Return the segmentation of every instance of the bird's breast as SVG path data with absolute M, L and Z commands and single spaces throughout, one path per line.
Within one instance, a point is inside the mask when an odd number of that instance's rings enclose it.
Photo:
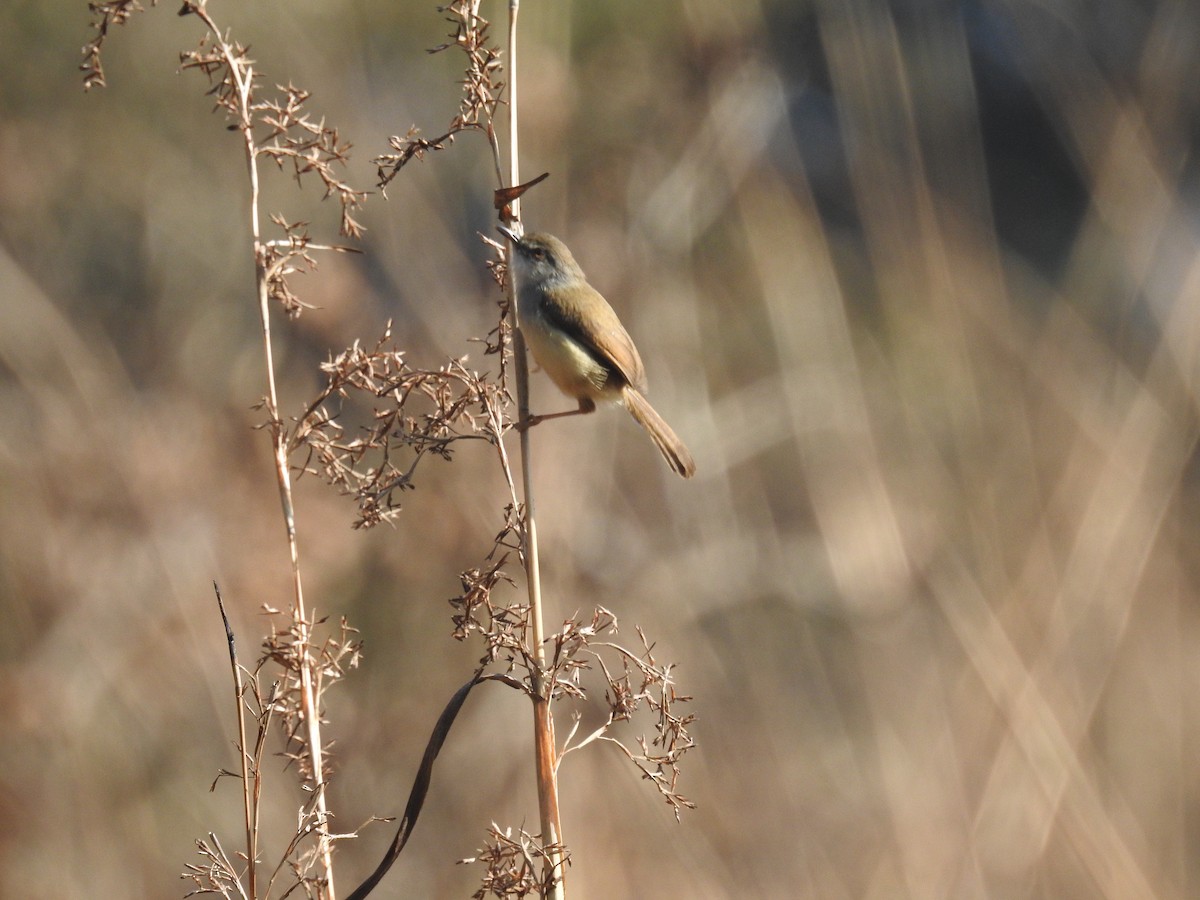
M 600 363 L 582 344 L 551 322 L 539 302 L 528 302 L 530 298 L 521 296 L 518 308 L 521 328 L 527 345 L 535 360 L 561 391 L 572 398 L 586 398 L 594 400 L 609 399 L 608 395 L 617 396 L 620 387 L 612 383 L 610 370 Z

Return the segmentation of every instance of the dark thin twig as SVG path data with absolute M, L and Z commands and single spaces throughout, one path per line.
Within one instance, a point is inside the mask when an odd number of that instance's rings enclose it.
M 237 655 L 235 636 L 226 612 L 219 586 L 214 579 L 213 587 L 226 635 L 234 683 L 238 730 L 237 746 L 240 762 L 246 838 L 247 867 L 247 885 L 249 896 L 253 898 L 257 897 L 256 868 L 257 855 L 256 798 L 258 794 L 258 771 L 255 767 L 255 785 L 252 791 L 250 783 L 250 769 L 246 746 L 246 728 L 242 672 Z

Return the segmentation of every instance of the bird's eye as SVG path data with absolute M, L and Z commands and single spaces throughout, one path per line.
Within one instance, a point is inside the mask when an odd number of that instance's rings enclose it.
M 533 249 L 532 254 L 533 258 L 539 261 L 545 260 L 547 257 L 547 253 L 545 249 L 539 247 Z

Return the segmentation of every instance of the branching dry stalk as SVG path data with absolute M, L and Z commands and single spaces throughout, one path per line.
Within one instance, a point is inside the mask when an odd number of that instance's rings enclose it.
M 442 136 L 432 139 L 421 138 L 415 127 L 389 141 L 394 152 L 376 158 L 380 189 L 384 189 L 409 161 L 423 158 L 426 152 L 446 148 L 460 132 L 481 131 L 486 135 L 497 168 L 498 189 L 520 184 L 516 77 L 518 0 L 509 0 L 509 84 L 496 80 L 501 70 L 500 50 L 489 43 L 489 22 L 480 15 L 481 0 L 457 0 L 442 8 L 455 27 L 451 40 L 430 52 L 458 47 L 467 58 L 459 110 Z M 525 569 L 529 602 L 527 608 L 508 607 L 507 614 L 521 629 L 519 637 L 505 637 L 511 657 L 521 656 L 528 675 L 533 709 L 535 760 L 542 834 L 548 836 L 547 881 L 553 888 L 548 896 L 563 897 L 561 874 L 564 868 L 554 849 L 563 843 L 556 777 L 557 766 L 554 730 L 544 653 L 545 633 L 529 432 L 521 430 L 520 441 L 523 505 L 516 499 L 515 482 L 501 441 L 502 429 L 494 428 L 490 434 L 501 454 L 501 464 L 514 499 L 507 517 L 519 521 L 521 559 Z M 505 322 L 513 337 L 518 420 L 529 419 L 528 362 L 518 322 L 511 278 L 500 278 L 506 298 L 500 323 L 494 333 L 500 340 L 501 386 L 506 385 L 504 368 Z M 422 449 L 410 432 L 399 437 L 416 454 L 408 468 L 393 466 L 385 445 L 382 464 L 366 470 L 364 477 L 372 490 L 383 485 L 389 497 L 393 488 L 406 488 Z M 509 171 L 504 179 L 500 161 L 502 157 L 494 120 L 503 90 L 508 89 Z M 386 516 L 394 511 L 393 505 L 379 509 L 379 493 L 358 492 L 362 524 L 371 524 L 371 516 Z M 474 587 L 496 583 L 502 561 L 495 562 L 486 575 L 464 575 L 464 583 L 474 580 Z M 336 461 L 335 482 L 345 487 L 349 479 L 340 465 L 363 445 L 356 442 Z M 513 197 L 503 210 L 511 221 L 520 221 L 519 197 Z M 391 413 L 377 412 L 377 419 L 391 420 Z M 492 264 L 494 274 L 500 272 L 499 266 Z M 501 649 L 489 646 L 489 654 Z
M 291 287 L 290 276 L 313 269 L 317 250 L 350 251 L 347 247 L 314 244 L 305 224 L 271 216 L 282 237 L 264 240 L 260 224 L 260 163 L 267 160 L 302 183 L 310 174 L 322 184 L 326 198 L 336 196 L 340 207 L 340 234 L 351 239 L 361 236 L 362 227 L 355 217 L 366 196 L 338 176 L 350 148 L 324 120 L 314 121 L 304 109 L 310 94 L 294 85 L 276 85 L 276 95 L 264 97 L 255 64 L 244 47 L 217 26 L 205 0 L 184 0 L 178 15 L 198 17 L 207 30 L 197 49 L 180 54 L 181 69 L 202 71 L 211 85 L 209 93 L 243 140 L 249 183 L 249 226 L 252 240 L 267 388 L 261 403 L 272 443 L 276 475 L 292 570 L 293 601 L 282 628 L 273 628 L 264 645 L 263 661 L 276 662 L 284 671 L 282 685 L 269 704 L 285 724 L 289 756 L 297 761 L 311 799 L 300 813 L 302 825 L 276 872 L 287 864 L 306 893 L 336 900 L 325 789 L 329 770 L 321 734 L 320 697 L 328 685 L 358 660 L 358 644 L 345 622 L 339 637 L 314 646 L 314 622 L 304 600 L 290 473 L 288 435 L 279 408 L 270 319 L 270 303 L 277 300 L 291 318 L 299 315 L 304 305 Z M 113 25 L 123 24 L 143 7 L 135 0 L 89 3 L 95 35 L 83 48 L 84 88 L 106 84 L 100 54 Z M 243 795 L 249 797 L 249 780 L 254 780 L 253 804 L 247 799 L 247 881 L 249 897 L 257 897 L 257 825 L 258 767 L 250 774 L 245 763 L 245 733 L 241 733 Z M 200 845 L 218 885 L 226 857 L 215 838 Z M 304 837 L 316 834 L 316 850 L 301 850 Z
M 215 833 L 209 832 L 207 841 L 202 839 L 196 841 L 198 854 L 206 862 L 202 864 L 187 864 L 182 877 L 192 881 L 197 887 L 184 896 L 189 897 L 205 894 L 217 894 L 226 898 L 241 898 L 251 900 L 251 896 L 241 882 L 240 874 L 237 867 L 228 856 Z
M 530 638 L 534 658 L 529 670 L 533 712 L 535 767 L 542 838 L 548 850 L 545 862 L 544 882 L 550 891 L 543 895 L 558 900 L 565 896 L 565 855 L 558 849 L 564 846 L 557 782 L 557 754 L 551 701 L 553 680 L 545 671 L 545 620 L 540 577 L 540 554 L 533 484 L 530 434 L 527 428 L 520 431 L 521 470 L 524 495 L 522 546 L 532 631 Z M 519 161 L 519 99 L 517 89 L 517 27 L 520 0 L 509 0 L 509 121 L 508 186 L 521 184 Z M 510 268 L 505 284 L 508 310 L 514 335 L 517 396 L 519 421 L 530 421 L 528 356 L 518 317 L 514 282 Z M 510 203 L 513 221 L 520 222 L 520 200 L 518 196 Z
M 593 639 L 604 632 L 616 633 L 618 621 L 610 612 L 598 607 L 590 626 L 580 629 L 566 627 L 555 639 L 555 660 L 566 676 L 555 684 L 570 683 L 578 691 L 578 673 L 591 668 L 584 660 L 590 658 L 601 671 L 606 683 L 604 698 L 610 709 L 606 721 L 587 735 L 576 740 L 581 718 L 575 713 L 572 728 L 563 743 L 559 764 L 566 755 L 595 741 L 604 741 L 617 747 L 657 789 L 671 808 L 678 822 L 682 809 L 693 809 L 695 804 L 678 792 L 679 764 L 684 754 L 696 745 L 688 729 L 694 720 L 694 713 L 677 714 L 678 705 L 690 701 L 691 697 L 677 694 L 672 677 L 673 665 L 658 665 L 652 654 L 652 648 L 641 629 L 636 629 L 644 651 L 639 655 L 618 644 Z M 631 721 L 644 703 L 654 719 L 655 735 L 648 745 L 644 735 L 636 736 L 636 751 L 625 741 L 610 733 L 617 723 Z M 605 659 L 605 652 L 615 655 L 621 664 L 617 673 Z M 559 664 L 560 656 L 571 660 L 570 664 Z
M 281 170 L 288 165 L 297 181 L 312 172 L 323 182 L 326 196 L 338 196 L 341 208 L 341 234 L 357 238 L 363 229 L 352 216 L 366 197 L 335 176 L 335 166 L 345 164 L 348 147 L 342 144 L 336 131 L 310 119 L 303 107 L 309 95 L 292 85 L 278 86 L 279 97 L 262 100 L 255 96 L 259 86 L 254 64 L 243 46 L 224 35 L 208 12 L 206 2 L 185 2 L 181 14 L 195 14 L 209 29 L 197 50 L 181 54 L 181 68 L 202 70 L 212 85 L 210 92 L 243 137 L 250 184 L 250 227 L 255 256 L 261 329 L 268 390 L 262 402 L 274 451 L 275 468 L 293 575 L 293 603 L 287 627 L 269 638 L 265 653 L 286 672 L 285 688 L 279 700 L 284 721 L 289 724 L 289 743 L 298 745 L 293 757 L 302 760 L 301 775 L 312 785 L 321 875 L 325 897 L 336 900 L 326 798 L 326 762 L 321 730 L 318 679 L 330 672 L 325 654 L 313 654 L 312 626 L 305 603 L 289 466 L 287 432 L 280 415 L 271 335 L 270 302 L 277 299 L 292 317 L 299 314 L 302 306 L 289 285 L 288 276 L 315 266 L 305 225 L 271 217 L 284 233 L 283 240 L 263 241 L 260 226 L 260 159 L 272 160 Z M 308 880 L 308 872 L 302 869 L 297 876 Z

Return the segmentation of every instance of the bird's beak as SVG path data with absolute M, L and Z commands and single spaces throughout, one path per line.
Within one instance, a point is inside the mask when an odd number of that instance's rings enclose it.
M 502 224 L 497 226 L 499 231 L 511 240 L 515 244 L 519 244 L 521 241 L 521 235 L 516 231 Z

